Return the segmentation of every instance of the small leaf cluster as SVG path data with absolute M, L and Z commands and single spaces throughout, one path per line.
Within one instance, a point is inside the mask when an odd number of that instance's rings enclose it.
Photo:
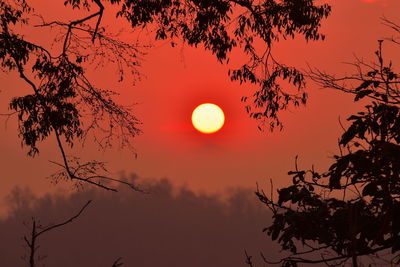
M 10 71 L 18 68 L 18 63 L 23 65 L 28 62 L 30 53 L 34 52 L 38 49 L 34 44 L 24 41 L 21 36 L 10 31 L 10 27 L 19 24 L 27 24 L 28 22 L 24 15 L 30 12 L 31 8 L 23 0 L 17 0 L 12 4 L 13 1 L 7 2 L 0 0 L 0 19 L 1 23 L 0 28 L 0 64 L 2 71 Z

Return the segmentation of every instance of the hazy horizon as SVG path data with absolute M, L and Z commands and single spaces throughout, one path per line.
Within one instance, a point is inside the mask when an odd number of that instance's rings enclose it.
M 143 194 L 124 188 L 118 194 L 94 189 L 77 191 L 68 195 L 53 194 L 37 197 L 27 188 L 14 188 L 8 197 L 10 212 L 7 218 L 0 219 L 0 235 L 3 239 L 0 243 L 1 266 L 25 266 L 28 249 L 24 243 L 23 236 L 29 237 L 33 217 L 45 226 L 61 222 L 72 216 L 89 200 L 93 201 L 80 217 L 67 225 L 44 234 L 38 240 L 38 255 L 45 256 L 38 266 L 78 267 L 83 266 L 111 266 L 112 262 L 121 256 L 124 266 L 170 266 L 213 267 L 246 266 L 244 250 L 254 257 L 255 262 L 261 263 L 259 253 L 262 252 L 273 259 L 277 258 L 278 245 L 269 240 L 263 230 L 271 221 L 269 212 L 258 200 L 252 191 L 240 189 L 232 190 L 223 201 L 218 195 L 198 195 L 183 187 L 177 188 L 166 180 L 159 180 L 146 185 L 153 193 Z

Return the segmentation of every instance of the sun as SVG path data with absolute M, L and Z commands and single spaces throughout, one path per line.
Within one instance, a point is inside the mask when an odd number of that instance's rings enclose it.
M 209 134 L 214 133 L 218 131 L 223 127 L 225 120 L 225 116 L 223 110 L 218 106 L 214 104 L 210 103 L 205 103 L 198 106 L 193 110 L 192 117 L 192 123 L 195 129 L 205 134 Z

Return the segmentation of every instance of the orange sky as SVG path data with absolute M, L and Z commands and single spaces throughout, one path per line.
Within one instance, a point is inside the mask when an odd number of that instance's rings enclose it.
M 281 114 L 286 128 L 281 132 L 259 132 L 256 123 L 248 118 L 240 99 L 244 95 L 248 95 L 251 91 L 244 86 L 230 82 L 227 72 L 228 68 L 217 63 L 214 57 L 203 50 L 184 47 L 173 48 L 156 42 L 155 47 L 150 49 L 140 70 L 146 77 L 133 87 L 130 83 L 119 84 L 113 83 L 113 69 L 92 74 L 98 85 L 112 86 L 122 94 L 121 99 L 124 103 L 138 103 L 134 110 L 143 123 L 144 134 L 136 138 L 133 144 L 138 154 L 137 160 L 129 151 L 111 150 L 99 153 L 89 142 L 83 149 L 78 145 L 69 151 L 84 158 L 108 161 L 113 172 L 137 173 L 141 178 L 167 178 L 176 184 L 184 184 L 195 190 L 214 192 L 238 186 L 255 187 L 256 182 L 266 186 L 266 178 L 272 178 L 277 187 L 287 184 L 290 178 L 285 174 L 293 167 L 295 155 L 299 155 L 301 167 L 308 168 L 313 162 L 317 168 L 327 166 L 330 156 L 336 152 L 336 141 L 341 131 L 338 122 L 339 115 L 344 120 L 351 112 L 357 110 L 351 98 L 338 92 L 317 89 L 311 83 L 307 90 L 310 96 L 308 106 Z M 354 54 L 365 59 L 372 58 L 378 39 L 391 36 L 391 32 L 380 23 L 379 18 L 383 15 L 399 22 L 400 0 L 338 0 L 329 2 L 333 5 L 332 15 L 324 22 L 323 32 L 328 36 L 325 42 L 307 43 L 301 40 L 282 42 L 276 46 L 275 54 L 284 62 L 302 68 L 307 64 L 332 72 L 343 73 L 349 68 L 340 62 L 351 61 Z M 33 159 L 26 156 L 26 150 L 22 149 L 16 135 L 16 122 L 11 118 L 6 127 L 2 118 L 0 137 L 0 166 L 2 173 L 1 200 L 15 185 L 31 187 L 37 193 L 61 190 L 61 186 L 51 186 L 49 180 L 44 178 L 55 170 L 47 160 L 60 158 L 51 140 L 41 145 L 41 154 Z M 191 110 L 202 102 L 213 102 L 221 106 L 226 116 L 226 124 L 221 131 L 213 135 L 204 135 L 194 130 L 190 123 Z M 15 75 L 1 74 L 0 113 L 6 113 L 7 102 L 23 84 Z M 66 14 L 61 3 L 38 1 L 37 11 L 52 18 Z

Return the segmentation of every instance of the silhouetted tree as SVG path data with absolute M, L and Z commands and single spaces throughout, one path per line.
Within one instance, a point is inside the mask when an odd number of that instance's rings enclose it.
M 265 0 L 259 1 L 245 0 L 67 0 L 63 3 L 75 9 L 84 9 L 90 13 L 86 16 L 72 21 L 48 21 L 29 6 L 27 0 L 0 0 L 0 58 L 1 70 L 5 72 L 16 71 L 32 93 L 24 95 L 15 94 L 9 105 L 10 112 L 7 116 L 17 115 L 19 135 L 23 145 L 29 148 L 28 155 L 33 156 L 39 153 L 39 143 L 54 135 L 61 157 L 61 163 L 52 161 L 62 168 L 52 176 L 56 181 L 65 180 L 74 182 L 78 185 L 89 184 L 108 190 L 117 191 L 116 183 L 127 185 L 135 190 L 142 191 L 135 184 L 107 176 L 106 163 L 96 161 L 82 162 L 79 158 L 69 155 L 66 150 L 79 141 L 83 141 L 91 134 L 101 148 L 112 147 L 116 138 L 121 146 L 131 148 L 131 139 L 140 133 L 139 120 L 132 114 L 131 109 L 114 102 L 115 91 L 96 87 L 87 75 L 88 66 L 97 62 L 101 66 L 106 60 L 116 63 L 120 81 L 124 80 L 126 68 L 135 76 L 139 75 L 138 68 L 146 47 L 137 43 L 132 44 L 121 41 L 101 25 L 104 11 L 113 5 L 117 10 L 115 16 L 126 19 L 134 30 L 145 28 L 154 29 L 154 39 L 169 39 L 174 47 L 178 39 L 191 46 L 200 46 L 212 52 L 221 63 L 228 63 L 231 51 L 236 47 L 248 57 L 248 62 L 240 67 L 229 72 L 231 79 L 257 87 L 247 108 L 250 116 L 263 122 L 268 122 L 271 129 L 282 126 L 277 114 L 291 105 L 306 104 L 307 95 L 304 91 L 304 75 L 296 69 L 280 63 L 272 55 L 272 43 L 301 34 L 307 40 L 317 40 L 325 37 L 319 33 L 320 21 L 330 14 L 329 5 L 315 5 L 313 0 Z M 34 27 L 58 28 L 61 32 L 59 38 L 46 44 L 38 44 L 25 39 L 20 26 L 29 26 L 31 15 L 38 15 L 42 22 Z M 32 238 L 26 242 L 34 255 L 35 250 L 34 241 L 38 234 L 48 230 L 38 232 L 34 223 Z M 296 88 L 295 93 L 281 87 L 281 80 L 285 80 Z M 58 53 L 48 44 L 59 45 Z M 121 265 L 117 259 L 113 266 Z M 249 101 L 246 96 L 242 101 Z
M 72 147 L 75 142 L 85 140 L 90 132 L 101 148 L 110 147 L 116 137 L 122 147 L 131 147 L 130 139 L 140 133 L 139 120 L 132 114 L 130 109 L 113 101 L 116 91 L 97 88 L 86 76 L 89 63 L 109 61 L 116 63 L 120 81 L 124 78 L 126 68 L 134 75 L 138 75 L 138 67 L 145 48 L 138 43 L 131 44 L 122 41 L 102 27 L 103 13 L 107 10 L 128 21 L 134 30 L 145 28 L 153 30 L 155 39 L 169 39 L 173 47 L 178 39 L 191 46 L 200 46 L 212 52 L 221 63 L 228 63 L 231 50 L 237 47 L 249 58 L 248 62 L 239 68 L 230 70 L 231 79 L 258 86 L 247 109 L 252 117 L 261 120 L 268 118 L 271 128 L 281 125 L 277 112 L 290 106 L 305 103 L 307 97 L 304 91 L 304 77 L 298 70 L 280 63 L 272 56 L 271 48 L 273 43 L 283 38 L 294 38 L 296 34 L 304 36 L 306 40 L 316 40 L 325 37 L 318 32 L 321 20 L 329 15 L 331 8 L 327 5 L 316 6 L 312 0 L 257 1 L 249 0 L 139 0 L 67 0 L 63 3 L 75 9 L 82 9 L 92 12 L 88 16 L 68 22 L 58 21 L 47 21 L 30 7 L 27 0 L 0 0 L 0 59 L 2 72 L 16 71 L 33 93 L 12 98 L 9 108 L 14 111 L 8 115 L 18 115 L 19 134 L 23 144 L 29 148 L 28 155 L 33 156 L 39 153 L 38 143 L 54 135 L 62 158 L 62 171 L 55 177 L 74 181 L 79 184 L 88 183 L 110 190 L 116 190 L 107 182 L 117 182 L 112 178 L 98 173 L 104 169 L 104 163 L 93 161 L 82 164 L 78 158 L 68 156 L 66 146 Z M 49 43 L 60 45 L 61 52 L 55 53 L 52 49 L 29 41 L 20 32 L 20 26 L 29 26 L 31 15 L 38 15 L 42 21 L 36 28 L 48 27 L 60 29 L 61 37 Z M 279 80 L 286 80 L 298 89 L 293 94 L 281 87 Z M 136 189 L 136 185 L 128 185 Z
M 277 113 L 291 105 L 305 104 L 307 96 L 304 90 L 304 78 L 301 72 L 294 68 L 282 64 L 273 57 L 271 48 L 273 43 L 285 38 L 294 38 L 296 34 L 304 36 L 305 40 L 317 40 L 325 37 L 319 33 L 320 21 L 329 15 L 331 9 L 329 5 L 315 5 L 313 0 L 285 0 L 281 1 L 271 0 L 254 1 L 250 0 L 157 0 L 150 1 L 144 0 L 111 0 L 103 2 L 118 6 L 117 17 L 125 18 L 131 25 L 134 30 L 140 27 L 153 27 L 156 39 L 169 39 L 173 47 L 180 40 L 191 46 L 200 46 L 212 52 L 220 63 L 229 63 L 230 53 L 236 47 L 248 57 L 248 61 L 240 67 L 229 71 L 230 79 L 244 83 L 249 83 L 258 88 L 250 98 L 252 103 L 246 107 L 250 116 L 263 122 L 267 119 L 271 128 L 282 126 Z M 66 3 L 70 4 L 75 8 L 90 8 L 90 2 L 95 3 L 100 7 L 99 16 L 98 24 L 103 10 L 99 1 L 75 0 L 67 0 Z M 296 88 L 292 94 L 290 90 L 281 87 L 280 80 L 285 80 Z M 242 100 L 246 102 L 249 98 L 245 96 Z
M 268 206 L 273 213 L 273 223 L 265 229 L 266 233 L 280 244 L 289 254 L 275 263 L 264 257 L 265 262 L 281 264 L 283 266 L 296 266 L 300 263 L 310 264 L 325 263 L 331 266 L 343 266 L 349 261 L 355 267 L 366 261 L 381 266 L 385 264 L 400 264 L 400 97 L 400 73 L 395 71 L 393 62 L 384 59 L 382 46 L 384 42 L 380 39 L 378 49 L 375 53 L 377 61 L 369 64 L 358 59 L 354 64 L 357 70 L 354 75 L 339 78 L 319 71 L 311 70 L 310 77 L 324 87 L 337 89 L 355 95 L 355 102 L 369 97 L 370 101 L 362 111 L 349 117 L 350 126 L 346 128 L 339 141 L 340 154 L 334 156 L 334 161 L 327 171 L 321 173 L 314 170 L 299 170 L 296 162 L 295 170 L 288 173 L 293 179 L 291 185 L 278 190 L 278 200 L 273 199 L 272 191 L 268 195 L 259 189 L 256 193 L 260 200 Z M 385 23 L 400 32 L 400 27 L 384 18 Z M 248 264 L 251 264 L 251 257 L 247 256 Z
M 9 108 L 14 111 L 7 116 L 17 115 L 18 119 L 19 136 L 22 140 L 22 144 L 29 147 L 28 155 L 33 156 L 39 153 L 38 143 L 46 139 L 51 135 L 55 136 L 62 159 L 62 163 L 55 163 L 61 166 L 62 170 L 54 175 L 56 181 L 62 179 L 74 181 L 79 185 L 87 183 L 109 190 L 116 190 L 109 182 L 123 182 L 106 175 L 105 163 L 96 161 L 82 162 L 76 157 L 68 156 L 65 150 L 65 144 L 71 147 L 78 140 L 84 140 L 89 133 L 93 133 L 95 141 L 102 147 L 110 146 L 114 138 L 119 137 L 121 147 L 130 146 L 129 139 L 140 133 L 138 126 L 139 122 L 137 118 L 131 114 L 130 109 L 114 102 L 112 98 L 116 93 L 110 90 L 99 89 L 92 84 L 86 76 L 83 62 L 87 60 L 95 60 L 99 57 L 116 61 L 119 67 L 124 64 L 135 73 L 140 52 L 135 45 L 128 44 L 114 39 L 100 28 L 98 23 L 94 29 L 84 23 L 93 17 L 102 15 L 102 11 L 84 18 L 69 23 L 53 22 L 48 25 L 60 25 L 67 28 L 65 35 L 61 42 L 62 49 L 60 54 L 56 55 L 42 46 L 28 41 L 20 34 L 15 31 L 22 25 L 28 25 L 29 21 L 27 16 L 34 11 L 25 0 L 16 0 L 6 1 L 0 0 L 0 54 L 1 70 L 6 72 L 17 71 L 21 79 L 25 81 L 33 93 L 14 97 L 9 104 Z M 88 46 L 85 36 L 79 36 L 81 32 L 93 35 L 92 46 Z M 133 184 L 125 184 L 136 190 L 141 190 Z M 101 2 L 95 1 L 101 7 Z M 98 42 L 94 43 L 95 37 Z

